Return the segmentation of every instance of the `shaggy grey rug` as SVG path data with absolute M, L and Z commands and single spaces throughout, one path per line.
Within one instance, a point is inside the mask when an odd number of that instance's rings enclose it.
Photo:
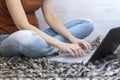
M 25 57 L 11 57 L 13 58 L 0 57 L 0 80 L 120 80 L 120 47 L 118 47 L 118 49 L 114 52 L 116 53 L 98 61 L 96 61 L 93 63 L 88 63 L 86 66 L 78 63 L 71 63 L 73 64 L 67 63 L 51 62 L 48 62 L 48 59 L 52 56 L 46 57 L 45 57 L 37 59 L 33 59 Z M 91 43 L 93 48 L 97 47 L 100 43 L 100 39 L 98 38 Z

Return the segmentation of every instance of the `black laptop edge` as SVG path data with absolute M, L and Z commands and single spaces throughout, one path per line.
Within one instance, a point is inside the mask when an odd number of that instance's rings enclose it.
M 120 43 L 120 27 L 115 28 L 111 29 L 102 41 L 100 45 L 96 50 L 92 56 L 89 60 L 88 62 L 92 62 L 96 60 L 98 60 L 102 58 L 104 58 L 109 55 L 113 54 L 115 50 L 116 50 Z

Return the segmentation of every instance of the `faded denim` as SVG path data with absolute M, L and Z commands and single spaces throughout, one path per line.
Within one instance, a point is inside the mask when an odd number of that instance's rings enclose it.
M 0 37 L 0 54 L 2 54 L 4 56 L 9 56 L 9 57 L 13 56 L 17 56 L 22 55 L 33 58 L 39 58 L 39 57 L 51 55 L 57 52 L 58 50 L 58 49 L 52 46 L 48 45 L 44 39 L 38 35 L 37 34 L 36 32 L 28 30 L 21 30 L 19 31 L 18 31 L 10 35 L 8 35 L 4 37 L 4 35 L 0 35 L 3 37 Z M 80 39 L 82 39 L 86 37 L 92 32 L 94 28 L 92 24 L 89 20 L 77 19 L 78 20 L 74 20 L 69 22 L 65 24 L 65 27 L 69 30 L 71 34 Z M 48 30 L 44 30 L 45 33 L 59 40 L 64 42 L 68 42 L 69 44 L 69 40 L 68 40 L 62 36 L 60 35 L 50 28 L 46 29 Z

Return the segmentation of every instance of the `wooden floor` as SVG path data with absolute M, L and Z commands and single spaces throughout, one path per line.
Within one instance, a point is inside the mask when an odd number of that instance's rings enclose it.
M 95 27 L 94 32 L 86 39 L 91 40 L 95 38 L 99 35 L 102 35 L 104 37 L 109 30 L 110 29 L 114 27 L 116 27 L 120 26 L 120 0 L 53 0 L 53 4 L 56 12 L 58 16 L 61 20 L 64 23 L 74 19 L 82 18 L 86 18 L 91 19 Z M 37 12 L 37 15 L 39 18 L 40 23 L 42 27 L 46 27 L 47 26 L 43 19 L 43 16 L 41 16 L 41 13 L 39 9 Z

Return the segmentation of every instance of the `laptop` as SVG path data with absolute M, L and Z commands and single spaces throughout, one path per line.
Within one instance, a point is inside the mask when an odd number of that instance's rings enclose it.
M 93 49 L 90 53 L 86 53 L 83 57 L 74 57 L 70 54 L 69 53 L 63 54 L 53 57 L 49 58 L 48 61 L 49 62 L 53 61 L 51 62 L 56 62 L 71 63 L 81 63 L 86 64 L 86 63 L 101 59 L 102 58 L 104 58 L 109 55 L 113 54 L 115 50 L 116 50 L 119 45 L 120 41 L 120 27 L 115 28 L 111 29 L 102 41 L 98 48 L 94 50 Z

